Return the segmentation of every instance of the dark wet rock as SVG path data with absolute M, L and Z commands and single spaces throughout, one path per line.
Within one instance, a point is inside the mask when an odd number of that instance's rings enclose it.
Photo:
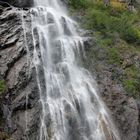
M 54 23 L 54 19 L 52 14 L 50 13 L 48 13 L 47 19 L 48 17 L 47 21 L 49 25 L 50 24 Z
M 33 0 L 0 0 L 0 4 L 6 7 L 11 6 L 9 5 L 22 8 L 27 7 L 32 7 L 33 5 Z
M 85 50 L 87 50 L 91 47 L 95 45 L 96 43 L 94 39 L 90 37 L 84 37 L 83 39 L 84 45 L 85 47 L 86 45 Z M 84 35 L 85 35 L 85 34 L 84 33 Z
M 66 34 L 70 36 L 71 35 L 71 31 L 69 30 L 67 21 L 66 21 L 65 17 L 62 17 L 61 22 L 64 28 L 65 35 Z
M 6 83 L 7 89 L 0 98 L 0 132 L 7 134 L 15 140 L 20 140 L 27 139 L 27 135 L 30 140 L 35 140 L 37 137 L 39 124 L 39 120 L 40 108 L 39 97 L 39 93 L 37 84 L 36 79 L 36 72 L 32 62 L 28 59 L 30 54 L 32 56 L 33 45 L 31 33 L 30 29 L 31 25 L 30 17 L 27 10 L 22 10 L 17 8 L 11 7 L 6 7 L 0 6 L 0 9 L 2 9 L 2 12 L 0 12 L 0 69 L 0 79 L 3 79 Z M 26 36 L 27 42 L 25 41 L 24 36 Z M 24 26 L 22 21 L 23 19 L 25 24 Z M 27 50 L 31 52 L 27 53 Z M 25 27 L 23 31 L 23 26 Z M 28 50 L 27 46 L 29 47 Z

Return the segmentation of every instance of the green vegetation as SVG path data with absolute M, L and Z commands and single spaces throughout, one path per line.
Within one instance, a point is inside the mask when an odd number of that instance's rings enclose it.
M 136 25 L 137 22 L 140 17 L 140 15 L 137 13 L 133 13 L 123 8 L 113 7 L 104 7 L 104 6 L 101 0 L 97 2 L 92 3 L 94 4 L 89 4 L 89 6 L 86 5 L 87 8 L 85 10 L 85 18 L 86 22 L 84 22 L 83 26 L 87 29 L 93 29 L 96 31 L 100 31 L 103 35 L 109 37 L 111 34 L 112 36 L 117 32 L 122 39 L 129 43 L 140 44 L 140 30 Z
M 84 0 L 80 0 L 74 1 L 76 0 L 70 0 L 69 4 L 70 2 L 71 7 L 79 10 L 80 7 L 81 11 L 84 10 L 84 15 L 85 21 L 83 25 L 86 29 L 93 29 L 96 31 L 100 31 L 103 35 L 108 36 L 115 34 L 116 32 L 119 33 L 120 37 L 124 40 L 129 43 L 140 44 L 140 27 L 139 29 L 136 25 L 139 20 L 140 16 L 139 12 L 133 13 L 125 8 L 125 6 L 116 1 L 112 1 L 111 6 L 109 7 L 105 7 L 102 1 Z
M 69 4 L 72 8 L 77 9 L 78 7 L 78 9 L 82 8 L 86 8 L 86 5 L 87 1 L 85 0 L 69 0 Z
M 121 56 L 120 58 L 119 53 L 117 49 L 118 48 L 109 48 L 108 53 L 108 63 L 111 64 L 121 64 Z
M 105 65 L 112 65 L 114 69 L 114 73 L 116 73 L 114 68 L 120 68 L 123 72 L 123 74 L 119 77 L 115 77 L 119 79 L 118 80 L 123 86 L 129 95 L 135 97 L 140 97 L 140 69 L 134 62 L 134 60 L 132 60 L 134 56 L 139 56 L 140 52 L 139 46 L 140 44 L 140 10 L 138 9 L 134 12 L 130 11 L 127 7 L 125 3 L 120 3 L 119 1 L 115 0 L 111 0 L 110 2 L 110 6 L 104 6 L 104 4 L 102 0 L 70 0 L 70 4 L 73 12 L 76 12 L 80 13 L 83 18 L 83 22 L 81 24 L 82 27 L 88 30 L 92 30 L 94 32 L 90 35 L 97 39 L 96 40 L 96 45 L 89 50 L 87 56 L 90 62 L 86 62 L 86 66 L 88 65 L 90 68 L 94 60 L 96 59 L 98 61 L 104 61 Z M 127 62 L 127 59 L 132 62 Z
M 120 53 L 117 47 L 113 47 L 115 41 L 114 39 L 110 37 L 111 38 L 103 38 L 97 39 L 97 46 L 100 46 L 100 50 L 101 48 L 104 53 L 105 56 L 106 54 L 105 58 L 107 63 L 110 64 L 117 65 L 121 65 L 122 63 L 122 61 Z M 101 54 L 98 55 L 102 56 Z
M 0 80 L 0 93 L 4 92 L 6 90 L 6 86 L 4 80 Z
M 133 65 L 130 67 L 126 68 L 124 72 L 125 76 L 125 78 L 123 80 L 123 84 L 125 88 L 129 94 L 136 97 L 140 97 L 139 93 L 140 89 L 140 85 L 139 87 L 140 83 L 140 70 L 136 67 Z

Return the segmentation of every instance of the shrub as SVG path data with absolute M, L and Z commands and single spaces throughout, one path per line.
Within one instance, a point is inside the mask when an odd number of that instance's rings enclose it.
M 78 8 L 85 8 L 86 6 L 86 0 L 69 0 L 69 4 L 71 7 L 76 9 L 76 8 L 80 9 Z
M 140 44 L 140 32 L 138 31 L 139 30 L 133 27 L 128 27 L 130 28 L 124 28 L 127 30 L 123 30 L 121 33 L 122 38 L 128 42 L 129 43 L 131 43 Z

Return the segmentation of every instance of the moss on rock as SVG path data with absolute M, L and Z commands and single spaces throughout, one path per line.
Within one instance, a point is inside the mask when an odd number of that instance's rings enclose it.
M 0 80 L 0 94 L 2 94 L 6 89 L 6 85 L 4 80 Z

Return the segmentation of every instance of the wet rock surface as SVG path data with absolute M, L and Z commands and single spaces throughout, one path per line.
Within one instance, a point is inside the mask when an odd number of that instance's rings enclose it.
M 0 95 L 0 133 L 7 135 L 15 140 L 22 140 L 27 139 L 27 135 L 30 140 L 35 140 L 37 136 L 37 132 L 39 123 L 39 116 L 40 106 L 38 101 L 39 97 L 36 79 L 36 74 L 35 69 L 32 63 L 28 58 L 27 47 L 28 46 L 30 51 L 30 55 L 32 55 L 32 48 L 33 48 L 32 44 L 31 33 L 29 26 L 31 26 L 30 18 L 28 15 L 28 11 L 25 11 L 18 8 L 10 7 L 6 7 L 1 5 L 0 8 L 1 12 L 0 13 L 0 75 L 1 79 L 5 81 L 6 85 L 6 91 Z M 23 19 L 27 23 L 26 27 L 29 28 L 28 30 L 23 31 Z M 27 44 L 24 39 L 25 34 L 29 43 Z
M 33 0 L 0 0 L 0 4 L 6 7 L 11 5 L 12 6 L 23 8 L 26 7 L 32 7 L 33 5 Z

